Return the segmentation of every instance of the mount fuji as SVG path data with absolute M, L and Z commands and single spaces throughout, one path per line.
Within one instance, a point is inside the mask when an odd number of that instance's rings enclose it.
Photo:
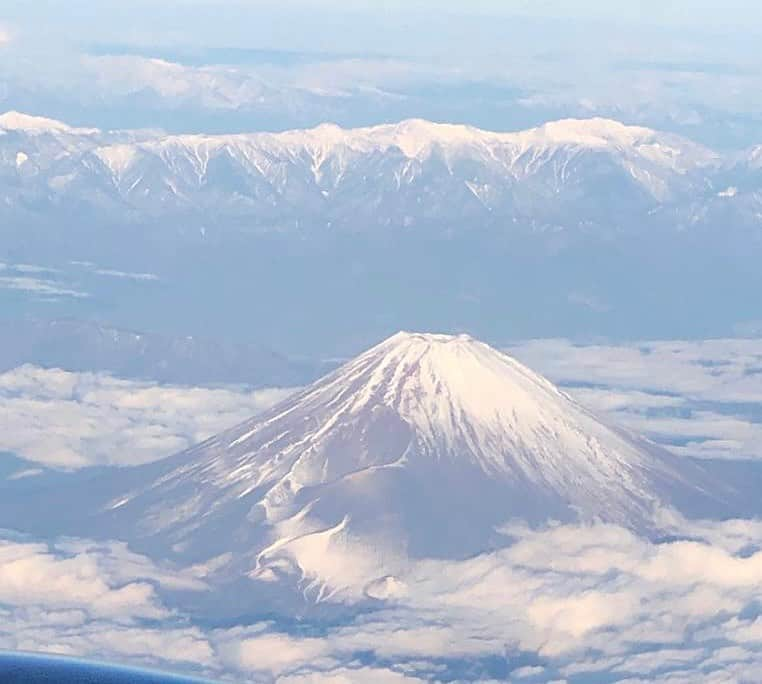
M 49 511 L 35 514 L 59 526 L 55 533 L 85 533 L 95 538 L 122 539 L 154 558 L 201 568 L 220 584 L 242 587 L 229 610 L 241 610 L 241 591 L 259 609 L 279 593 L 272 585 L 299 587 L 310 600 L 319 600 L 353 587 L 367 597 L 396 592 L 395 579 L 408 563 L 428 558 L 459 559 L 510 544 L 504 525 L 515 520 L 537 527 L 555 521 L 610 522 L 650 536 L 659 534 L 659 517 L 665 508 L 686 503 L 721 510 L 734 493 L 690 460 L 670 454 L 649 442 L 605 424 L 555 386 L 510 357 L 470 337 L 400 332 L 264 413 L 185 452 L 146 466 L 71 475 L 57 486 L 47 486 Z M 15 509 L 4 496 L 0 524 L 33 519 L 31 512 Z M 4 488 L 34 487 L 33 478 Z

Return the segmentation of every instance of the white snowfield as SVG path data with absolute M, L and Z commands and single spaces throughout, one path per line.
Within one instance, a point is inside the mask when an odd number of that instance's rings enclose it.
M 660 510 L 681 495 L 712 498 L 704 475 L 694 464 L 665 452 L 650 443 L 603 424 L 564 393 L 517 361 L 468 336 L 399 333 L 262 415 L 166 461 L 131 470 L 129 491 L 122 491 L 104 508 L 108 532 L 116 537 L 125 528 L 136 541 L 190 563 L 222 559 L 215 572 L 232 579 L 244 575 L 267 584 L 287 577 L 314 591 L 312 598 L 323 599 L 342 589 L 364 587 L 367 596 L 405 591 L 393 578 L 414 558 L 461 558 L 510 543 L 499 528 L 516 518 L 537 526 L 552 521 L 607 521 L 648 533 L 657 529 Z

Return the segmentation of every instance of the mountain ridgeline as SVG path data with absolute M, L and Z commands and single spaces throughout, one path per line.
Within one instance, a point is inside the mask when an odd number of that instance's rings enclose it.
M 602 119 L 557 121 L 519 133 L 494 133 L 463 126 L 414 120 L 351 131 L 327 124 L 311 130 L 239 135 L 167 135 L 150 131 L 104 131 L 69 127 L 63 123 L 12 112 L 0 117 L 0 175 L 4 182 L 3 211 L 42 212 L 57 207 L 86 207 L 104 220 L 122 215 L 131 221 L 177 218 L 209 231 L 234 225 L 247 231 L 366 231 L 374 229 L 419 229 L 432 225 L 471 230 L 483 224 L 504 230 L 626 229 L 625 216 L 644 217 L 665 212 L 682 229 L 729 212 L 742 216 L 759 208 L 762 183 L 758 150 L 738 158 L 728 158 L 678 136 Z M 623 215 L 618 221 L 612 214 L 614 208 Z

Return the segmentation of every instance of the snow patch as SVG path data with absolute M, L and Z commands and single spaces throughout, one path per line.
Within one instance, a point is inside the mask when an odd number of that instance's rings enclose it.
M 21 131 L 29 133 L 60 132 L 83 135 L 85 134 L 90 135 L 100 133 L 99 129 L 93 128 L 78 128 L 72 127 L 60 121 L 53 119 L 25 114 L 17 111 L 10 111 L 0 115 L 0 128 L 9 131 Z

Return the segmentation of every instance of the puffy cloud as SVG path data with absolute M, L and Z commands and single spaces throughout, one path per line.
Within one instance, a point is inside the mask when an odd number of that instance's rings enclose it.
M 547 339 L 530 341 L 512 346 L 508 352 L 557 382 L 589 386 L 590 384 L 656 393 L 676 394 L 687 398 L 729 402 L 762 401 L 762 385 L 753 379 L 762 369 L 762 339 L 730 339 L 695 341 L 655 341 L 618 345 L 604 345 L 600 344 L 580 345 L 564 340 Z
M 762 626 L 757 593 L 762 559 L 762 521 L 690 522 L 673 518 L 673 540 L 655 543 L 613 525 L 561 526 L 538 530 L 511 526 L 512 546 L 461 561 L 425 560 L 410 563 L 398 578 L 410 591 L 366 609 L 362 601 L 329 622 L 301 620 L 298 630 L 284 631 L 282 625 L 264 622 L 208 630 L 183 614 L 185 594 L 201 592 L 241 591 L 214 582 L 213 573 L 200 581 L 198 571 L 163 568 L 117 544 L 65 539 L 48 545 L 4 538 L 0 546 L 0 647 L 46 650 L 201 671 L 238 680 L 302 683 L 368 681 L 382 684 L 453 679 L 543 682 L 599 676 L 606 681 L 752 681 L 762 669 Z M 348 581 L 358 580 L 349 570 Z
M 273 389 L 250 392 L 244 390 L 173 387 L 118 379 L 105 374 L 65 372 L 61 370 L 25 366 L 0 374 L 0 405 L 9 426 L 0 435 L 0 451 L 9 451 L 31 460 L 50 465 L 75 468 L 97 464 L 123 465 L 149 462 L 174 453 L 248 418 L 285 397 L 290 390 Z
M 364 682 L 368 684 L 412 684 L 425 681 L 425 680 L 388 669 L 358 666 L 353 668 L 342 667 L 322 672 L 311 672 L 303 674 L 289 675 L 279 678 L 279 684 L 354 684 L 358 682 Z
M 315 664 L 318 659 L 327 657 L 332 652 L 332 645 L 329 640 L 318 638 L 293 638 L 286 635 L 265 632 L 248 636 L 244 628 L 225 635 L 225 640 L 220 648 L 223 658 L 238 670 L 261 671 L 269 672 L 277 675 L 293 669 L 295 664 L 308 663 Z
M 413 565 L 403 579 L 412 590 L 403 598 L 316 638 L 263 633 L 241 641 L 253 656 L 248 665 L 268 663 L 281 673 L 301 669 L 321 658 L 344 662 L 360 653 L 372 653 L 379 663 L 429 662 L 429 677 L 442 660 L 473 660 L 506 655 L 517 658 L 523 653 L 533 653 L 542 662 L 541 680 L 606 671 L 615 682 L 638 673 L 651 672 L 650 681 L 670 681 L 674 677 L 695 678 L 718 667 L 717 663 L 748 662 L 758 669 L 762 664 L 760 618 L 743 616 L 755 607 L 762 552 L 747 554 L 742 549 L 761 542 L 759 522 L 735 521 L 727 523 L 682 523 L 676 530 L 693 537 L 692 541 L 650 542 L 615 526 L 565 526 L 539 531 L 511 530 L 520 536 L 514 546 L 462 562 L 424 561 Z M 271 648 L 280 654 L 276 664 L 258 655 Z M 531 677 L 534 671 L 523 669 L 522 676 Z
M 155 627 L 137 624 L 127 624 L 100 619 L 91 621 L 86 614 L 75 611 L 60 612 L 53 610 L 4 610 L 0 607 L 0 648 L 7 650 L 54 653 L 146 665 L 169 667 L 175 670 L 195 670 L 217 672 L 213 648 L 201 630 L 189 625 L 165 623 Z
M 190 591 L 201 591 L 208 588 L 201 580 L 189 575 L 168 573 L 157 568 L 146 558 L 129 552 L 122 543 L 98 544 L 87 542 L 49 544 L 0 539 L 0 605 L 34 607 L 48 611 L 80 611 L 94 618 L 107 618 L 125 620 L 136 618 L 165 618 L 170 614 L 161 604 L 156 593 L 155 585 Z
M 620 345 L 576 345 L 564 340 L 537 340 L 516 345 L 507 351 L 562 385 L 580 401 L 602 415 L 608 414 L 613 422 L 644 434 L 682 454 L 705 458 L 762 458 L 762 339 L 727 339 L 700 341 L 662 341 Z
M 216 667 L 213 648 L 202 632 L 165 604 L 159 594 L 164 591 L 207 592 L 210 587 L 190 572 L 159 567 L 145 557 L 131 552 L 119 542 L 100 543 L 84 540 L 60 540 L 48 543 L 34 542 L 2 534 L 0 538 L 0 649 L 35 651 L 132 661 L 139 664 L 172 664 L 176 668 L 191 666 L 195 671 Z

